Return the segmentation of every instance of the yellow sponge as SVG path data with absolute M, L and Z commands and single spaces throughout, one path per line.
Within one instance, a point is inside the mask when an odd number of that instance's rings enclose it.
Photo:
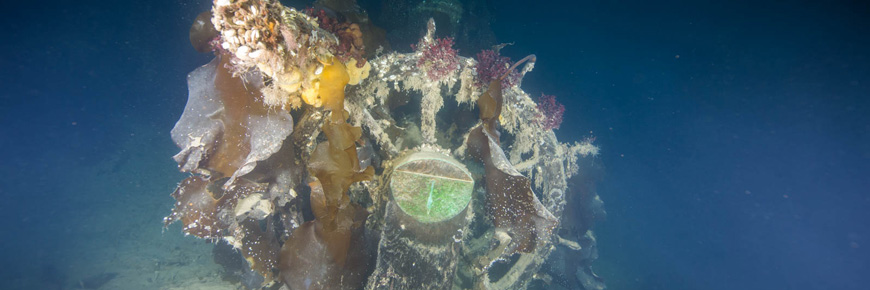
M 345 65 L 347 69 L 348 74 L 350 78 L 348 84 L 353 85 L 357 85 L 363 80 L 368 77 L 371 66 L 369 62 L 366 62 L 361 68 L 357 66 L 357 62 L 356 59 L 351 58 Z
M 344 90 L 349 81 L 349 75 L 344 64 L 334 60 L 329 64 L 324 65 L 320 78 L 319 93 L 321 103 L 327 110 L 331 110 L 338 113 L 343 112 L 344 100 Z

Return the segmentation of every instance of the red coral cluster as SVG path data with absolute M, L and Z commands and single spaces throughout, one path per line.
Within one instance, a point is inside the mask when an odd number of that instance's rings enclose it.
M 328 16 L 326 11 L 322 9 L 316 10 L 312 7 L 308 7 L 303 10 L 304 13 L 312 17 L 316 18 L 318 23 L 321 28 L 330 31 L 334 31 L 334 26 L 338 25 L 338 21 L 334 18 Z
M 509 57 L 504 57 L 494 50 L 483 50 L 477 54 L 477 64 L 475 68 L 477 74 L 476 85 L 485 87 L 489 85 L 489 83 L 505 74 L 510 67 L 511 61 Z M 519 72 L 513 71 L 503 80 L 502 85 L 503 88 L 507 88 L 513 86 L 517 81 L 519 77 Z
M 339 41 L 339 43 L 334 49 L 336 56 L 341 62 L 345 63 L 351 58 L 355 59 L 357 63 L 357 67 L 363 67 L 366 63 L 364 47 L 364 39 L 360 28 L 358 24 L 349 22 L 339 22 L 334 18 L 330 17 L 323 9 L 315 11 L 314 8 L 308 8 L 304 10 L 307 15 L 318 18 L 318 23 L 321 28 L 335 34 Z
M 558 129 L 563 120 L 563 115 L 565 111 L 565 107 L 556 100 L 555 96 L 542 94 L 537 103 L 537 107 L 541 114 L 537 116 L 538 121 L 545 130 Z
M 337 29 L 334 33 L 339 37 L 339 44 L 337 48 L 338 53 L 337 56 L 341 61 L 346 63 L 351 58 L 356 59 L 357 67 L 363 67 L 367 61 L 364 57 L 364 42 L 359 25 L 355 23 L 346 22 L 337 25 Z
M 441 80 L 455 72 L 459 67 L 457 56 L 458 51 L 453 48 L 454 40 L 451 36 L 446 38 L 440 38 L 428 43 L 422 41 L 418 48 L 412 45 L 412 48 L 416 49 L 422 53 L 417 62 L 417 66 L 421 69 L 425 71 L 430 80 L 435 81 Z

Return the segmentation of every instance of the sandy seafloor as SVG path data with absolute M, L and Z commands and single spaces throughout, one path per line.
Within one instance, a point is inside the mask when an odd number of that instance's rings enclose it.
M 209 56 L 196 54 L 187 42 L 188 29 L 193 17 L 211 5 L 210 1 L 157 1 L 145 3 L 16 3 L 3 12 L 0 22 L 16 41 L 1 43 L 0 81 L 6 89 L 0 95 L 0 168 L 0 248 L 0 289 L 77 289 L 82 280 L 104 273 L 118 274 L 99 289 L 237 289 L 220 278 L 221 267 L 212 260 L 212 243 L 182 234 L 179 224 L 163 229 L 163 217 L 169 215 L 174 202 L 170 195 L 186 174 L 180 173 L 172 157 L 178 150 L 171 140 L 169 132 L 181 113 L 187 97 L 185 74 L 208 62 Z
M 25 255 L 36 255 L 36 261 L 27 261 L 17 274 L 7 278 L 3 289 L 80 289 L 80 281 L 104 273 L 117 273 L 116 277 L 98 289 L 238 289 L 235 285 L 220 279 L 222 268 L 212 260 L 212 245 L 205 240 L 183 235 L 179 225 L 175 224 L 164 230 L 162 226 L 162 218 L 170 213 L 173 200 L 170 195 L 183 174 L 179 173 L 170 157 L 176 150 L 169 139 L 167 131 L 141 130 L 133 134 L 119 149 L 101 162 L 87 167 L 79 166 L 60 181 L 66 192 L 58 196 L 67 207 L 76 209 L 65 220 L 40 230 L 56 233 L 54 239 L 34 239 L 29 241 L 42 245 L 26 245 L 40 250 Z M 56 287 L 56 275 L 66 281 L 61 288 Z M 154 149 L 153 144 L 166 144 Z

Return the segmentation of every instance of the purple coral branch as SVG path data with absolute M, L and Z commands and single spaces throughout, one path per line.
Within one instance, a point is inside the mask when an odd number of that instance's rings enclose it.
M 537 103 L 537 107 L 540 112 L 538 116 L 538 121 L 545 130 L 555 129 L 559 129 L 561 123 L 562 123 L 565 110 L 564 106 L 556 100 L 555 96 L 542 94 Z

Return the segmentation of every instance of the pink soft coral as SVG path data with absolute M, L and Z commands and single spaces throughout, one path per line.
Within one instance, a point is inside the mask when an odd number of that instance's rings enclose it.
M 433 81 L 439 81 L 452 74 L 459 68 L 457 57 L 457 50 L 453 49 L 454 41 L 452 37 L 434 39 L 430 42 L 421 41 L 420 46 L 411 46 L 423 54 L 417 59 L 417 66 L 426 72 L 427 77 Z
M 538 116 L 538 121 L 545 130 L 555 129 L 559 129 L 563 119 L 563 115 L 565 111 L 565 107 L 556 100 L 555 96 L 542 94 L 537 103 L 537 107 L 540 112 Z
M 484 50 L 477 54 L 477 64 L 475 68 L 477 73 L 476 84 L 483 87 L 488 86 L 490 82 L 497 79 L 503 75 L 509 70 L 511 62 L 510 58 L 501 56 L 499 55 L 498 51 L 492 50 Z M 519 77 L 519 73 L 513 70 L 502 82 L 502 87 L 507 88 L 515 85 Z

